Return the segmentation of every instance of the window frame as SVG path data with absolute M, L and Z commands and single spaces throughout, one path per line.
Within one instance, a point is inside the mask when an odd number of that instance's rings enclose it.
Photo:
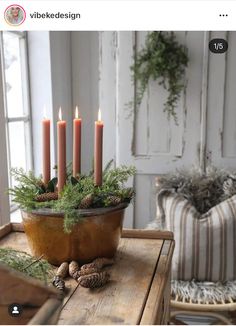
M 1 44 L 2 64 L 3 93 L 4 99 L 5 126 L 6 136 L 8 171 L 7 170 L 9 186 L 10 187 L 12 186 L 11 182 L 10 173 L 11 166 L 10 147 L 10 143 L 9 124 L 13 122 L 24 122 L 24 129 L 25 135 L 24 140 L 26 155 L 25 159 L 26 161 L 26 171 L 33 170 L 33 152 L 32 129 L 32 115 L 30 93 L 29 63 L 28 51 L 27 32 L 11 31 L 2 31 L 0 37 Z M 8 117 L 7 102 L 7 95 L 5 87 L 5 68 L 4 55 L 3 34 L 5 33 L 14 34 L 19 36 L 20 48 L 21 72 L 22 89 L 23 109 L 23 114 L 18 116 L 12 117 Z M 18 209 L 18 206 L 9 200 L 10 206 L 10 212 L 13 212 Z

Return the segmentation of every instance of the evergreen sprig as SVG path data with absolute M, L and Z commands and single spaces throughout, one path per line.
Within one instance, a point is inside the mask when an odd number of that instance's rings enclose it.
M 179 99 L 184 86 L 183 78 L 188 62 L 187 50 L 185 46 L 178 43 L 173 32 L 166 32 L 154 31 L 147 35 L 144 48 L 135 54 L 134 63 L 130 68 L 133 74 L 132 76 L 133 82 L 137 84 L 135 101 L 130 103 L 130 105 L 134 105 L 138 108 L 139 107 L 150 80 L 159 80 L 159 85 L 162 85 L 168 92 L 168 96 L 166 101 L 164 104 L 164 112 L 167 112 L 168 119 L 172 116 L 177 125 L 177 115 L 175 111 Z
M 42 259 L 39 260 L 35 258 L 24 252 L 19 251 L 11 248 L 0 248 L 0 262 L 4 264 L 29 276 L 39 279 L 48 283 L 52 277 L 54 273 L 53 272 L 53 268 L 46 260 Z
M 101 187 L 95 186 L 92 176 L 87 176 L 80 179 L 76 185 L 67 184 L 64 189 L 61 197 L 54 206 L 57 211 L 63 211 L 65 216 L 64 223 L 65 232 L 69 232 L 74 224 L 81 220 L 81 216 L 79 215 L 77 210 L 80 206 L 81 202 L 85 197 L 89 195 L 93 197 L 93 202 L 90 207 L 91 208 L 108 207 L 110 202 L 106 200 L 110 196 L 115 196 L 120 198 L 121 202 L 130 202 L 134 194 L 133 189 L 124 187 L 124 183 L 128 180 L 129 177 L 135 174 L 136 169 L 133 167 L 128 167 L 122 166 L 114 169 L 110 169 L 110 165 L 109 167 L 105 168 L 103 176 L 103 183 Z
M 129 178 L 135 174 L 136 169 L 133 167 L 120 166 L 122 167 L 112 168 L 112 161 L 110 161 L 105 168 L 103 172 L 103 183 L 101 187 L 95 186 L 92 172 L 87 175 L 82 175 L 77 179 L 72 176 L 68 173 L 66 184 L 58 200 L 54 200 L 42 202 L 38 202 L 37 199 L 38 195 L 56 190 L 55 186 L 56 178 L 54 178 L 45 186 L 40 178 L 36 178 L 32 172 L 26 173 L 21 169 L 13 169 L 12 174 L 17 182 L 17 186 L 8 190 L 13 197 L 13 201 L 19 204 L 19 206 L 27 211 L 34 209 L 51 208 L 55 211 L 64 213 L 64 228 L 66 232 L 70 231 L 74 224 L 81 220 L 81 216 L 78 215 L 78 209 L 80 208 L 82 201 L 86 199 L 86 196 L 90 196 L 92 200 L 88 208 L 94 208 L 114 206 L 110 198 L 117 198 L 119 203 L 126 202 L 130 202 L 134 195 L 133 189 L 125 187 L 125 184 Z
M 32 171 L 30 171 L 27 175 L 22 168 L 16 169 L 18 168 L 12 168 L 11 170 L 11 174 L 15 180 L 17 184 L 14 188 L 9 188 L 8 192 L 13 198 L 12 200 L 18 204 L 19 204 L 21 208 L 28 210 L 35 208 L 35 198 L 37 194 L 41 191 L 40 185 L 41 179 L 35 177 Z

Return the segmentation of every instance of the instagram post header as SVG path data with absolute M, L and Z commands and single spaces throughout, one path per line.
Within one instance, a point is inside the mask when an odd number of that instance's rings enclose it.
M 0 325 L 123 325 L 236 324 L 236 89 L 236 1 L 131 1 L 55 1 L 0 1 L 0 266 Z

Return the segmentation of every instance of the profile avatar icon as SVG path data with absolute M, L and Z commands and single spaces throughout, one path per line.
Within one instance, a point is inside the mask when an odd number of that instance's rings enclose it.
M 14 4 L 7 7 L 4 14 L 5 21 L 9 24 L 13 26 L 17 26 L 21 25 L 24 21 L 26 17 L 26 13 L 24 9 L 24 8 L 19 5 Z
M 11 304 L 8 308 L 9 315 L 13 317 L 17 317 L 21 315 L 22 311 L 22 307 L 21 305 L 17 303 L 12 303 L 14 304 Z
M 17 306 L 14 306 L 13 309 L 12 314 L 19 314 L 20 313 Z

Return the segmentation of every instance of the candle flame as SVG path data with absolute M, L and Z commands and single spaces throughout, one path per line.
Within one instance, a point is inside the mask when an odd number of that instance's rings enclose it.
M 61 122 L 62 120 L 62 110 L 60 106 L 59 111 L 59 115 L 58 113 L 59 119 Z
M 98 121 L 101 121 L 101 109 L 99 107 L 98 114 Z
M 75 118 L 78 119 L 79 117 L 79 113 L 78 106 L 76 106 L 75 113 Z
M 47 114 L 46 105 L 44 105 L 43 110 L 43 115 L 44 119 L 47 119 Z

